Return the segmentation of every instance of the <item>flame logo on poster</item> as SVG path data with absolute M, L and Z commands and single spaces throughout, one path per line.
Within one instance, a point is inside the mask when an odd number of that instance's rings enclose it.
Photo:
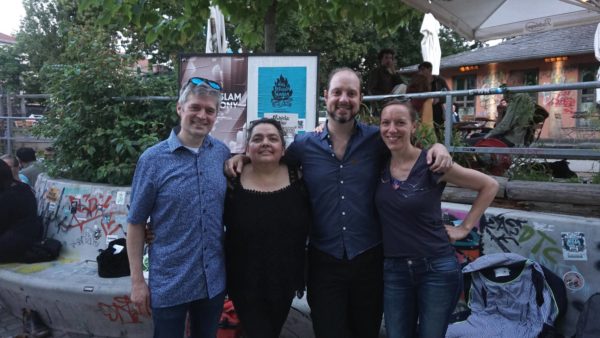
M 272 97 L 271 102 L 274 107 L 291 107 L 293 102 L 292 96 L 293 92 L 289 83 L 288 79 L 281 74 L 276 80 L 273 87 L 272 92 Z

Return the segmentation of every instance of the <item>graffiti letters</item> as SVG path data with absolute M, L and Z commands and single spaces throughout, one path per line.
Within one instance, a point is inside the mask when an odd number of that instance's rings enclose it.
M 141 314 L 139 310 L 127 295 L 122 296 L 117 296 L 113 298 L 113 302 L 110 304 L 99 302 L 98 306 L 104 316 L 106 316 L 110 321 L 115 322 L 119 322 L 122 324 L 138 324 L 142 323 L 141 317 L 147 317 L 149 316 Z
M 556 257 L 562 256 L 562 251 L 558 242 L 550 236 L 547 232 L 539 230 L 547 227 L 541 227 L 538 223 L 535 228 L 529 225 L 526 220 L 516 219 L 506 217 L 502 214 L 488 218 L 488 225 L 485 230 L 490 239 L 504 252 L 518 252 L 527 249 L 533 256 L 542 256 L 545 260 L 555 264 L 557 263 Z

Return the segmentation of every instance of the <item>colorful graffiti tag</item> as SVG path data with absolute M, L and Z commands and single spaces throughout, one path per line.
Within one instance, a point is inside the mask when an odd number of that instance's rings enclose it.
M 110 304 L 99 302 L 98 307 L 104 316 L 108 318 L 112 322 L 119 322 L 122 324 L 139 324 L 143 323 L 142 318 L 150 319 L 149 316 L 141 313 L 137 307 L 127 295 L 113 297 L 112 303 Z

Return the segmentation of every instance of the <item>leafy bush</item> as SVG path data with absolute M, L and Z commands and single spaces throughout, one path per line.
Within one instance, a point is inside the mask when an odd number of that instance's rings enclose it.
M 67 64 L 46 66 L 42 69 L 46 83 L 46 91 L 51 95 L 49 111 L 45 119 L 35 130 L 36 134 L 54 139 L 55 157 L 48 163 L 49 175 L 77 180 L 118 185 L 130 185 L 138 157 L 148 147 L 167 137 L 170 130 L 176 124 L 175 101 L 125 101 L 114 98 L 137 96 L 162 95 L 174 96 L 176 92 L 176 81 L 174 75 L 141 77 L 125 65 L 133 63 L 116 52 L 116 45 L 107 34 L 96 29 L 83 27 L 79 32 L 73 32 L 65 53 Z

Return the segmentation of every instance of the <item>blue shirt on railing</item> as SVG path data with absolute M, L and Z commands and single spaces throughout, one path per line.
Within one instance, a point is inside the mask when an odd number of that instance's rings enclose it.
M 379 128 L 356 122 L 355 130 L 347 146 L 343 159 L 338 159 L 335 155 L 327 127 L 320 133 L 312 132 L 298 135 L 286 151 L 286 162 L 301 165 L 304 179 L 307 185 L 313 210 L 314 222 L 310 232 L 310 243 L 315 248 L 339 259 L 346 257 L 351 259 L 381 243 L 381 232 L 374 205 L 374 195 L 384 154 L 387 150 L 379 135 Z
M 182 145 L 174 129 L 168 139 L 148 149 L 143 153 L 138 161 L 132 185 L 131 205 L 127 221 L 132 224 L 145 224 L 149 216 L 156 237 L 150 248 L 149 256 L 150 260 L 149 283 L 152 307 L 158 308 L 172 306 L 207 297 L 211 298 L 225 290 L 225 276 L 223 242 L 224 238 L 222 218 L 226 188 L 226 179 L 223 173 L 224 162 L 230 155 L 228 148 L 221 142 L 207 135 L 197 154 Z

